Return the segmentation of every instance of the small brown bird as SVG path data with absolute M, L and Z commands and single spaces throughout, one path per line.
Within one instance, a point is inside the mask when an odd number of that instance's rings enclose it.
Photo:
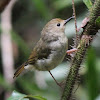
M 70 21 L 70 20 L 75 17 L 70 17 L 69 19 L 65 20 L 64 20 L 57 18 L 53 19 L 46 24 L 41 33 L 41 37 L 40 39 L 34 48 L 32 52 L 27 61 L 22 64 L 17 70 L 14 75 L 14 77 L 20 76 L 18 75 L 25 69 L 34 69 L 42 71 L 49 71 L 50 74 L 52 75 L 50 71 L 62 62 L 66 54 L 66 52 L 68 48 L 68 40 L 65 34 L 65 27 L 66 23 Z M 54 78 L 53 75 L 52 77 Z

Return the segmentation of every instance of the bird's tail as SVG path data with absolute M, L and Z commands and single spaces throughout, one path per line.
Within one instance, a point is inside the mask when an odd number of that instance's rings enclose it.
M 18 68 L 14 74 L 14 77 L 12 78 L 18 77 L 20 74 L 25 68 L 23 67 L 25 67 L 25 63 L 23 64 Z

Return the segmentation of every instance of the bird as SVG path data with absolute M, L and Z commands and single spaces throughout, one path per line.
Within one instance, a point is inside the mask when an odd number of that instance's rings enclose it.
M 58 66 L 63 60 L 66 54 L 66 52 L 68 48 L 68 39 L 66 35 L 65 34 L 65 29 L 66 25 L 70 20 L 74 18 L 74 16 L 71 17 L 66 20 L 61 19 L 59 18 L 55 18 L 51 20 L 46 24 L 41 32 L 41 36 L 40 39 L 35 46 L 32 51 L 28 59 L 18 68 L 14 74 L 14 77 L 13 78 L 17 77 L 25 70 L 33 70 L 31 69 L 35 70 L 44 71 L 49 71 L 49 72 L 53 78 L 56 82 L 58 84 L 57 82 L 50 71 L 51 70 Z

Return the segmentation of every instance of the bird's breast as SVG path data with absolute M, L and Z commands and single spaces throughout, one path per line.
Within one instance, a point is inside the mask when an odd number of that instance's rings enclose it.
M 66 49 L 68 44 L 68 40 L 66 36 L 64 34 L 63 36 L 59 36 L 57 40 L 55 41 L 53 41 L 49 44 L 50 48 L 54 49 L 55 50 L 59 49 L 57 50 L 61 49 L 60 50 Z
M 47 58 L 45 59 L 41 59 L 37 60 L 36 64 L 35 65 L 36 69 L 45 71 L 50 70 L 54 68 L 59 65 L 59 62 L 60 64 L 63 60 L 66 54 L 68 44 L 68 40 L 67 40 L 66 36 L 64 37 L 59 37 L 58 40 L 54 41 L 50 42 L 52 43 L 47 44 L 50 49 L 51 47 L 51 52 Z

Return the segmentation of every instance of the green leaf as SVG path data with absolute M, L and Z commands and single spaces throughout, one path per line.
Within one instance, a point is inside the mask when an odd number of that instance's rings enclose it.
M 97 97 L 99 89 L 98 86 L 98 82 L 97 78 L 98 74 L 97 76 L 96 62 L 96 56 L 93 48 L 90 48 L 88 52 L 87 61 L 87 69 L 88 67 L 87 72 L 87 84 L 88 90 L 89 100 L 95 100 L 96 96 Z
M 29 100 L 29 98 L 33 98 L 37 100 L 48 100 L 40 96 L 28 95 L 22 94 L 15 91 L 14 90 L 11 96 L 12 97 L 10 97 L 6 100 Z
M 39 96 L 27 95 L 26 98 L 33 98 L 39 100 L 48 100 L 46 98 Z
M 6 100 L 30 100 L 27 98 L 25 98 L 26 95 L 19 93 L 15 91 L 14 90 L 11 96 L 12 97 L 10 97 Z
M 96 26 L 100 28 L 100 15 L 96 20 Z
M 83 1 L 89 10 L 90 8 L 91 10 L 92 4 L 91 0 L 83 0 Z

